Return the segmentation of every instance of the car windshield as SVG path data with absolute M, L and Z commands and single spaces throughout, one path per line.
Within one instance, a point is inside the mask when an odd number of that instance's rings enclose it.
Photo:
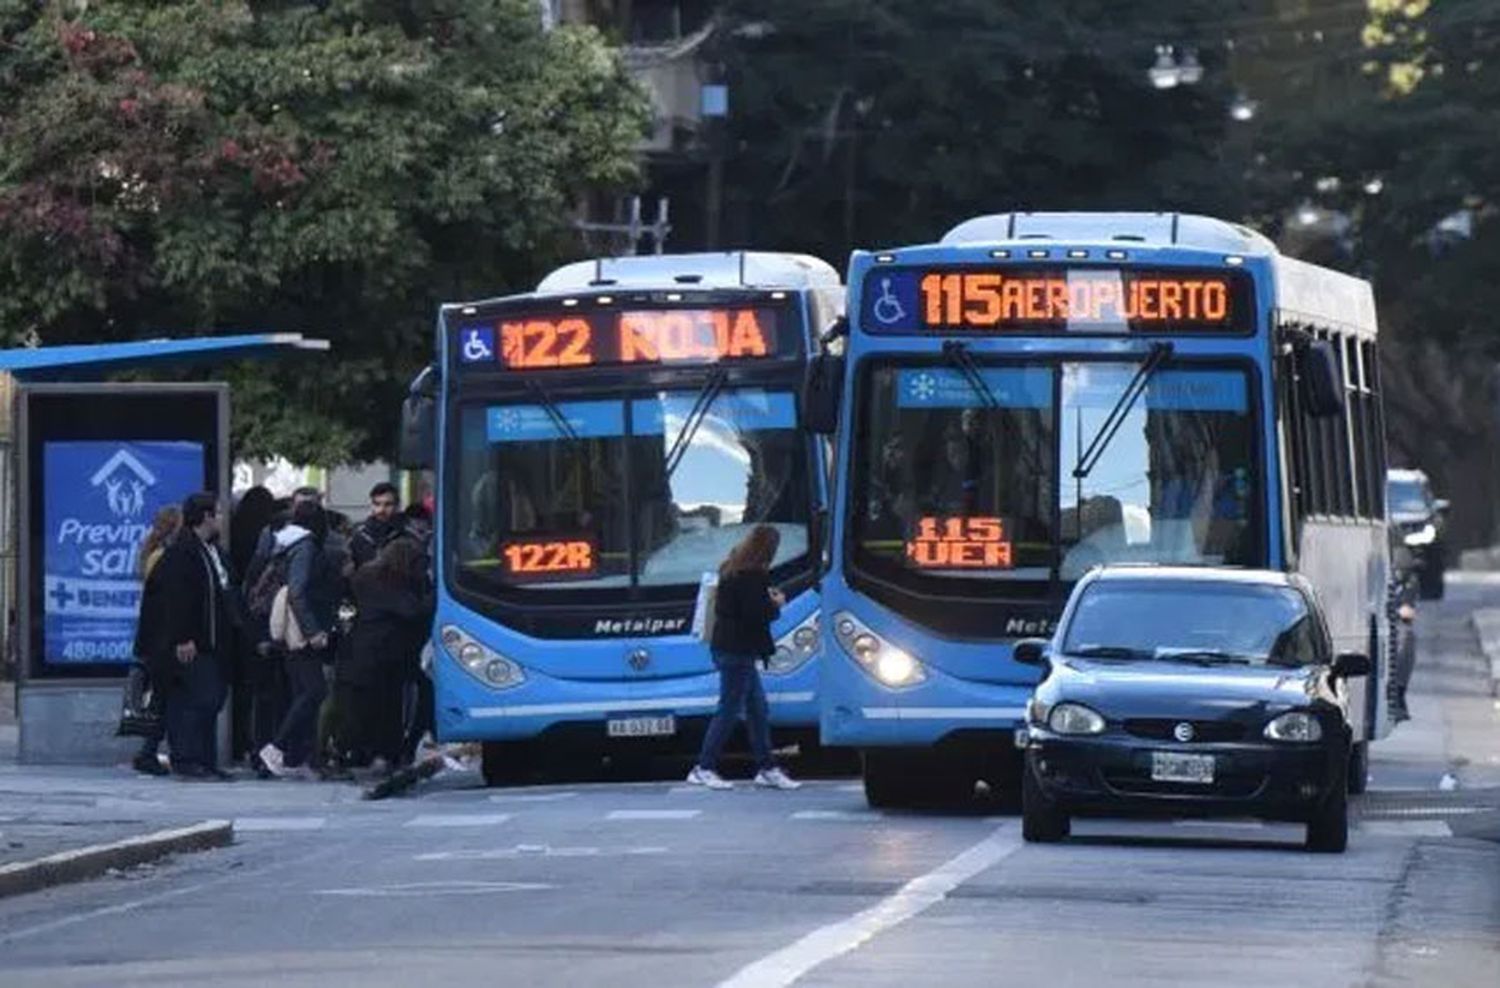
M 1100 580 L 1088 585 L 1073 610 L 1064 637 L 1063 652 L 1084 657 L 1131 659 L 1176 659 L 1207 663 L 1216 661 L 1261 664 L 1302 665 L 1323 660 L 1318 623 L 1302 593 L 1290 587 L 1207 580 L 1170 580 L 1152 578 L 1136 580 Z
M 806 557 L 810 496 L 807 445 L 796 430 L 794 401 L 791 392 L 728 388 L 693 415 L 700 394 L 694 390 L 665 390 L 634 398 L 531 403 L 471 404 L 460 409 L 456 526 L 448 535 L 457 555 L 458 579 L 477 590 L 543 591 L 621 589 L 636 586 L 695 588 L 703 572 L 715 568 L 754 523 L 771 523 L 782 533 L 775 566 Z
M 1428 500 L 1426 491 L 1420 481 L 1412 480 L 1389 480 L 1387 486 L 1388 511 L 1392 514 L 1415 515 L 1425 515 L 1431 513 L 1431 506 Z

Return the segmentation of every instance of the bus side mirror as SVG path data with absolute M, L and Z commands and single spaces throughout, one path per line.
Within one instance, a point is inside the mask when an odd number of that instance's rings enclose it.
M 1315 340 L 1297 348 L 1298 373 L 1308 413 L 1314 417 L 1322 418 L 1340 416 L 1343 411 L 1343 387 L 1333 344 L 1327 341 Z
M 1371 661 L 1364 653 L 1349 652 L 1339 654 L 1335 659 L 1332 669 L 1332 673 L 1335 677 L 1344 679 L 1368 675 L 1371 670 Z
M 801 393 L 800 417 L 803 428 L 815 434 L 832 435 L 837 429 L 845 366 L 845 356 L 825 353 L 814 358 L 807 368 Z
M 399 467 L 408 470 L 432 470 L 436 464 L 436 398 L 438 375 L 436 367 L 429 364 L 413 381 L 402 406 L 398 453 Z
M 1049 642 L 1043 639 L 1022 639 L 1015 644 L 1013 651 L 1013 659 L 1020 664 L 1040 667 L 1046 664 Z

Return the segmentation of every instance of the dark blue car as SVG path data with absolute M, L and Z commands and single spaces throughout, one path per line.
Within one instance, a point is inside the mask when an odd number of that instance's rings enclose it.
M 1278 572 L 1194 567 L 1116 566 L 1096 570 L 1079 580 L 1052 641 L 1027 640 L 1017 644 L 1016 658 L 1045 667 L 1029 707 L 1023 792 L 1023 834 L 1027 841 L 1056 841 L 1068 836 L 1071 816 L 1087 815 L 1234 816 L 1306 823 L 1309 850 L 1341 853 L 1347 844 L 1347 796 L 1351 741 L 1346 678 L 1369 673 L 1369 658 L 1360 654 L 1333 655 L 1327 625 L 1309 585 L 1301 577 Z

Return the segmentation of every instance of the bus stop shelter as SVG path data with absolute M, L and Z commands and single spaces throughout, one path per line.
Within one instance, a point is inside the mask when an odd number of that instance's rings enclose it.
M 137 588 L 130 547 L 157 508 L 193 490 L 208 489 L 228 495 L 230 471 L 228 386 L 204 381 L 149 382 L 149 370 L 211 369 L 226 362 L 329 351 L 329 342 L 290 332 L 0 350 L 0 600 L 5 618 L 5 654 L 16 670 L 21 761 L 106 764 L 119 760 L 129 749 L 129 740 L 114 737 L 133 628 Z M 120 380 L 118 374 L 143 371 L 142 379 Z

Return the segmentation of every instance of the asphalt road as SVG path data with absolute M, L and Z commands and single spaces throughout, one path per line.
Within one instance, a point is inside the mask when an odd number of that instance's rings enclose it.
M 1500 711 L 1476 690 L 1478 661 L 1464 618 L 1479 601 L 1500 602 L 1500 583 L 1453 586 L 1447 602 L 1425 609 L 1414 721 L 1376 749 L 1371 800 L 1344 856 L 1306 855 L 1298 827 L 1254 823 L 1082 822 L 1069 843 L 1023 846 L 1017 818 L 984 810 L 947 813 L 869 813 L 854 780 L 816 781 L 797 793 L 690 790 L 674 782 L 547 786 L 517 790 L 431 789 L 413 798 L 363 804 L 348 788 L 291 783 L 188 786 L 122 777 L 104 805 L 124 815 L 218 815 L 236 818 L 238 844 L 147 871 L 0 901 L 0 983 L 7 985 L 409 985 L 414 984 L 839 986 L 992 985 L 1500 985 L 1500 842 L 1455 836 L 1449 822 L 1500 802 Z M 52 791 L 19 769 L 0 786 L 37 785 L 38 801 Z M 80 776 L 67 784 L 79 791 L 104 784 Z

